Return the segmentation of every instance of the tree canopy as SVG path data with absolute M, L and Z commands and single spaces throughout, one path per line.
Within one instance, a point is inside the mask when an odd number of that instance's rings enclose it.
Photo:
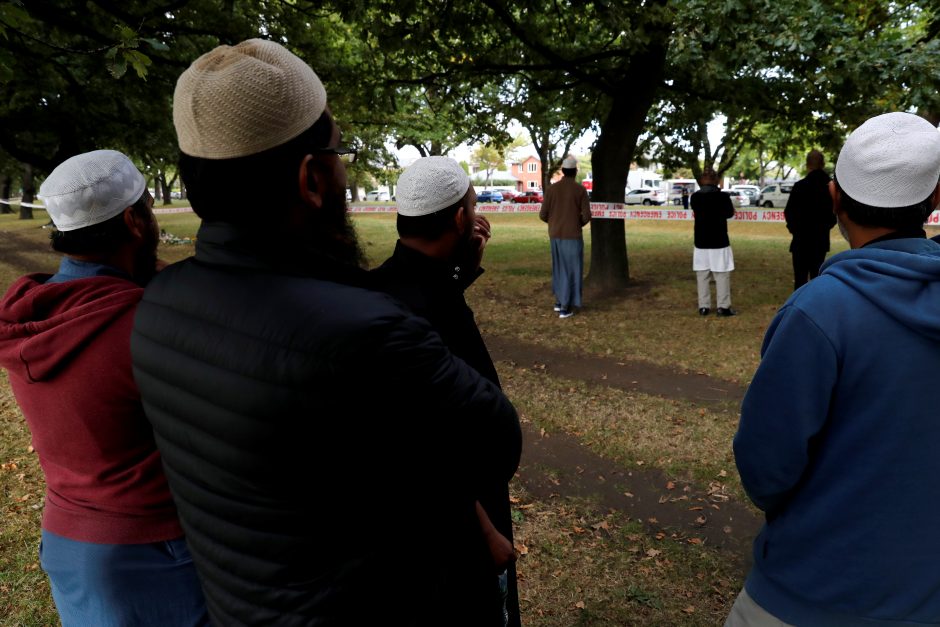
M 890 110 L 915 110 L 936 122 L 940 117 L 940 1 L 897 3 L 887 0 L 657 0 L 610 2 L 501 1 L 355 0 L 143 0 L 129 4 L 107 0 L 0 0 L 0 150 L 42 174 L 77 152 L 103 147 L 118 148 L 162 172 L 177 159 L 170 107 L 175 80 L 194 58 L 218 45 L 260 36 L 284 43 L 311 64 L 326 83 L 332 107 L 347 140 L 363 150 L 355 175 L 362 178 L 385 176 L 393 147 L 414 146 L 422 155 L 443 154 L 461 144 L 506 145 L 510 119 L 527 128 L 548 175 L 579 135 L 590 128 L 597 138 L 591 152 L 595 200 L 621 202 L 630 163 L 644 153 L 696 173 L 704 162 L 732 175 L 743 170 L 743 157 L 758 159 L 757 172 L 812 145 L 833 155 L 848 131 L 872 114 Z M 606 289 L 622 286 L 629 279 L 624 223 L 616 220 L 592 221 L 591 283 Z M 710 145 L 704 128 L 719 115 L 728 121 L 720 145 Z

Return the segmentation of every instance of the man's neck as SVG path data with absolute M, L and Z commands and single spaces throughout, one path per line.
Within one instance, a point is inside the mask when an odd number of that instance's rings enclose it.
M 403 237 L 399 239 L 400 243 L 404 246 L 423 254 L 426 256 L 444 261 L 448 260 L 453 256 L 455 248 L 451 239 L 446 236 L 436 240 L 428 240 L 423 238 L 409 237 Z

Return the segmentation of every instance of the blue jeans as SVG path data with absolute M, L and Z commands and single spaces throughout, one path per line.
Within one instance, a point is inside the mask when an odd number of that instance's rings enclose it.
M 63 627 L 150 627 L 195 627 L 209 624 L 204 598 L 194 566 L 184 539 L 132 545 L 102 544 L 74 541 L 44 530 L 40 547 L 40 563 L 49 578 L 53 596 Z

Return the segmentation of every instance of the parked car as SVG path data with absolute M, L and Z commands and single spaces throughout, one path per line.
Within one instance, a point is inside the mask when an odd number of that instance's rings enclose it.
M 779 207 L 785 207 L 791 190 L 792 190 L 792 184 L 773 184 L 764 187 L 761 191 L 759 201 L 760 205 L 766 208 Z
M 748 204 L 756 206 L 759 204 L 761 190 L 758 186 L 754 185 L 740 184 L 742 185 L 732 185 L 731 190 L 742 190 L 748 197 Z
M 509 190 L 500 190 L 502 195 L 503 201 L 510 202 L 519 194 L 515 191 Z
M 477 193 L 477 203 L 499 203 L 503 201 L 503 196 L 501 192 L 497 190 L 484 190 Z
M 527 191 L 513 197 L 513 203 L 539 203 L 543 202 L 543 195 L 541 191 Z
M 665 193 L 661 189 L 649 188 L 640 188 L 638 189 L 630 190 L 625 194 L 624 204 L 629 205 L 661 205 L 665 203 L 666 197 Z
M 369 202 L 387 202 L 390 200 L 390 196 L 387 191 L 374 190 L 367 192 L 365 201 Z
M 748 205 L 750 200 L 742 190 L 732 189 L 721 190 L 731 197 L 733 206 L 737 208 Z

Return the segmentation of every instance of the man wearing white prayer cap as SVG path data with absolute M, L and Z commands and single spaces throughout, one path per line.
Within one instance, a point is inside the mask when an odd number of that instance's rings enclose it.
M 145 285 L 157 270 L 158 231 L 144 177 L 124 154 L 111 150 L 99 150 L 72 157 L 55 168 L 42 184 L 39 193 L 56 228 L 52 235 L 52 247 L 64 255 L 56 274 L 30 274 L 13 283 L 0 303 L 0 366 L 8 370 L 13 392 L 30 428 L 47 487 L 43 510 L 40 564 L 47 575 L 62 625 L 200 625 L 208 622 L 204 599 L 132 372 L 129 340 L 133 321 Z
M 467 174 L 455 160 L 440 155 L 417 159 L 399 178 L 396 192 L 398 241 L 392 256 L 373 272 L 379 287 L 405 303 L 416 314 L 428 320 L 450 350 L 498 387 L 498 375 L 463 293 L 483 272 L 480 266 L 484 248 L 490 236 L 490 224 L 483 216 L 475 214 L 476 193 Z M 512 523 L 507 480 L 498 479 L 481 483 L 474 514 L 456 522 L 462 527 L 451 546 L 451 556 L 444 568 L 450 571 L 457 587 L 470 592 L 476 602 L 466 608 L 468 623 L 484 626 L 518 625 L 520 621 L 512 539 Z
M 197 58 L 179 78 L 174 94 L 174 121 L 181 151 L 180 170 L 200 224 L 194 257 L 165 268 L 148 287 L 137 314 L 131 344 L 134 369 L 203 586 L 213 625 L 475 625 L 466 610 L 480 603 L 448 570 L 457 522 L 473 514 L 478 484 L 513 477 L 521 451 L 521 431 L 515 409 L 499 388 L 451 354 L 429 324 L 389 295 L 373 289 L 345 203 L 346 169 L 356 150 L 345 146 L 319 75 L 302 59 L 277 42 L 253 39 L 232 46 L 222 45 Z M 241 181 L 261 179 L 270 191 L 261 203 L 245 201 Z M 423 213 L 460 200 L 445 193 L 415 207 Z M 472 232 L 473 220 L 463 223 L 460 233 Z
M 552 286 L 555 297 L 554 311 L 563 319 L 574 315 L 576 308 L 582 307 L 583 258 L 584 254 L 582 229 L 591 219 L 589 200 L 585 188 L 576 182 L 577 160 L 569 155 L 562 162 L 563 177 L 546 190 L 539 215 L 541 220 L 548 223 L 552 262 Z
M 851 626 L 940 624 L 940 549 L 930 540 L 940 526 L 940 451 L 940 423 L 932 392 L 940 366 L 940 244 L 926 238 L 923 225 L 940 200 L 940 134 L 934 125 L 910 113 L 889 113 L 871 118 L 849 135 L 839 155 L 830 189 L 839 226 L 852 248 L 824 261 L 819 277 L 795 291 L 774 318 L 763 342 L 762 359 L 744 400 L 733 450 L 744 487 L 751 500 L 766 513 L 766 524 L 754 543 L 754 565 L 725 625 L 830 625 Z

